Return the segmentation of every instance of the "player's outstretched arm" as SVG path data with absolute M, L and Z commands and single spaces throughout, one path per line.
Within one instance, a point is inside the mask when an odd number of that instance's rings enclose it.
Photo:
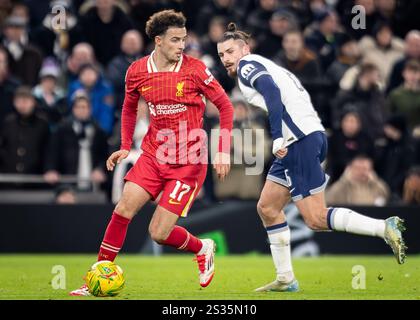
M 287 154 L 287 148 L 283 148 L 284 141 L 281 130 L 282 126 L 282 122 L 283 112 L 285 108 L 281 100 L 280 90 L 276 85 L 270 75 L 264 74 L 255 80 L 253 84 L 255 88 L 263 97 L 265 101 L 267 106 L 270 125 L 273 138 L 273 143 L 272 152 L 276 157 L 280 158 L 284 158 Z
M 244 60 L 239 62 L 239 70 L 238 75 L 241 82 L 245 85 L 254 89 L 261 94 L 264 99 L 267 108 L 271 134 L 273 139 L 273 144 L 272 153 L 279 158 L 284 158 L 287 154 L 287 148 L 283 148 L 284 140 L 282 134 L 282 119 L 285 108 L 282 102 L 281 97 L 280 89 L 276 84 L 267 69 L 260 62 Z
M 230 170 L 230 156 L 231 136 L 231 132 L 233 125 L 233 106 L 224 90 L 208 69 L 202 62 L 198 62 L 194 76 L 201 91 L 216 107 L 219 111 L 220 132 L 219 141 L 218 152 L 213 160 L 213 166 L 217 173 L 219 179 L 223 181 L 229 172 Z
M 113 171 L 114 168 L 116 164 L 118 164 L 124 159 L 128 157 L 129 151 L 127 150 L 119 150 L 114 152 L 109 156 L 109 157 L 106 162 L 106 166 L 108 170 L 109 171 Z
M 135 129 L 137 119 L 137 115 L 138 103 L 140 96 L 138 89 L 139 84 L 138 80 L 136 76 L 136 61 L 130 65 L 127 71 L 125 81 L 125 95 L 123 104 L 122 108 L 121 119 L 121 146 L 120 150 L 131 150 L 132 139 Z
M 224 91 L 220 94 L 218 98 L 211 100 L 219 110 L 220 132 L 219 140 L 218 151 L 213 162 L 213 166 L 220 180 L 223 181 L 228 174 L 230 170 L 230 160 L 231 138 L 231 132 L 233 125 L 233 107 L 228 97 Z

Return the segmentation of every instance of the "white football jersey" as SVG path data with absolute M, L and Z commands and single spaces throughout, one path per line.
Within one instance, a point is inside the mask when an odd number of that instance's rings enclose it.
M 264 74 L 270 75 L 280 91 L 281 100 L 285 108 L 282 118 L 282 133 L 284 140 L 283 146 L 285 147 L 311 133 L 317 131 L 325 131 L 320 119 L 313 106 L 309 95 L 295 75 L 286 69 L 279 66 L 270 60 L 259 55 L 251 54 L 241 58 L 238 64 L 238 69 L 239 87 L 244 96 L 249 103 L 268 112 L 267 106 L 263 96 L 253 87 L 254 81 Z

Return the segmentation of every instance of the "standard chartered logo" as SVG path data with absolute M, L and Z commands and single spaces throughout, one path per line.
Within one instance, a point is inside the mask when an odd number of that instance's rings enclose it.
M 187 107 L 183 104 L 162 105 L 162 104 L 155 105 L 150 102 L 148 102 L 149 111 L 152 116 L 165 115 L 171 115 L 187 111 Z

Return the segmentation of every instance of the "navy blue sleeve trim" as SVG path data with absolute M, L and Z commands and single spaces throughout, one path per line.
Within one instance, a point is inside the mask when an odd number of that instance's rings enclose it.
M 262 95 L 265 101 L 268 110 L 268 114 L 271 130 L 273 140 L 283 137 L 282 132 L 282 121 L 285 110 L 284 104 L 282 103 L 280 89 L 275 83 L 272 78 L 269 74 L 264 74 L 259 76 L 254 80 L 252 84 L 255 89 Z

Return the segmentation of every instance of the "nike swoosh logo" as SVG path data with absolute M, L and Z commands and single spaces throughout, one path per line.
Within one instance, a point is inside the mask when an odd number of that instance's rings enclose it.
M 152 88 L 152 86 L 147 86 L 149 87 L 142 87 L 141 90 L 143 92 L 145 92 Z
M 169 199 L 169 202 L 170 204 L 179 205 L 182 203 L 180 202 L 178 202 L 172 199 Z

